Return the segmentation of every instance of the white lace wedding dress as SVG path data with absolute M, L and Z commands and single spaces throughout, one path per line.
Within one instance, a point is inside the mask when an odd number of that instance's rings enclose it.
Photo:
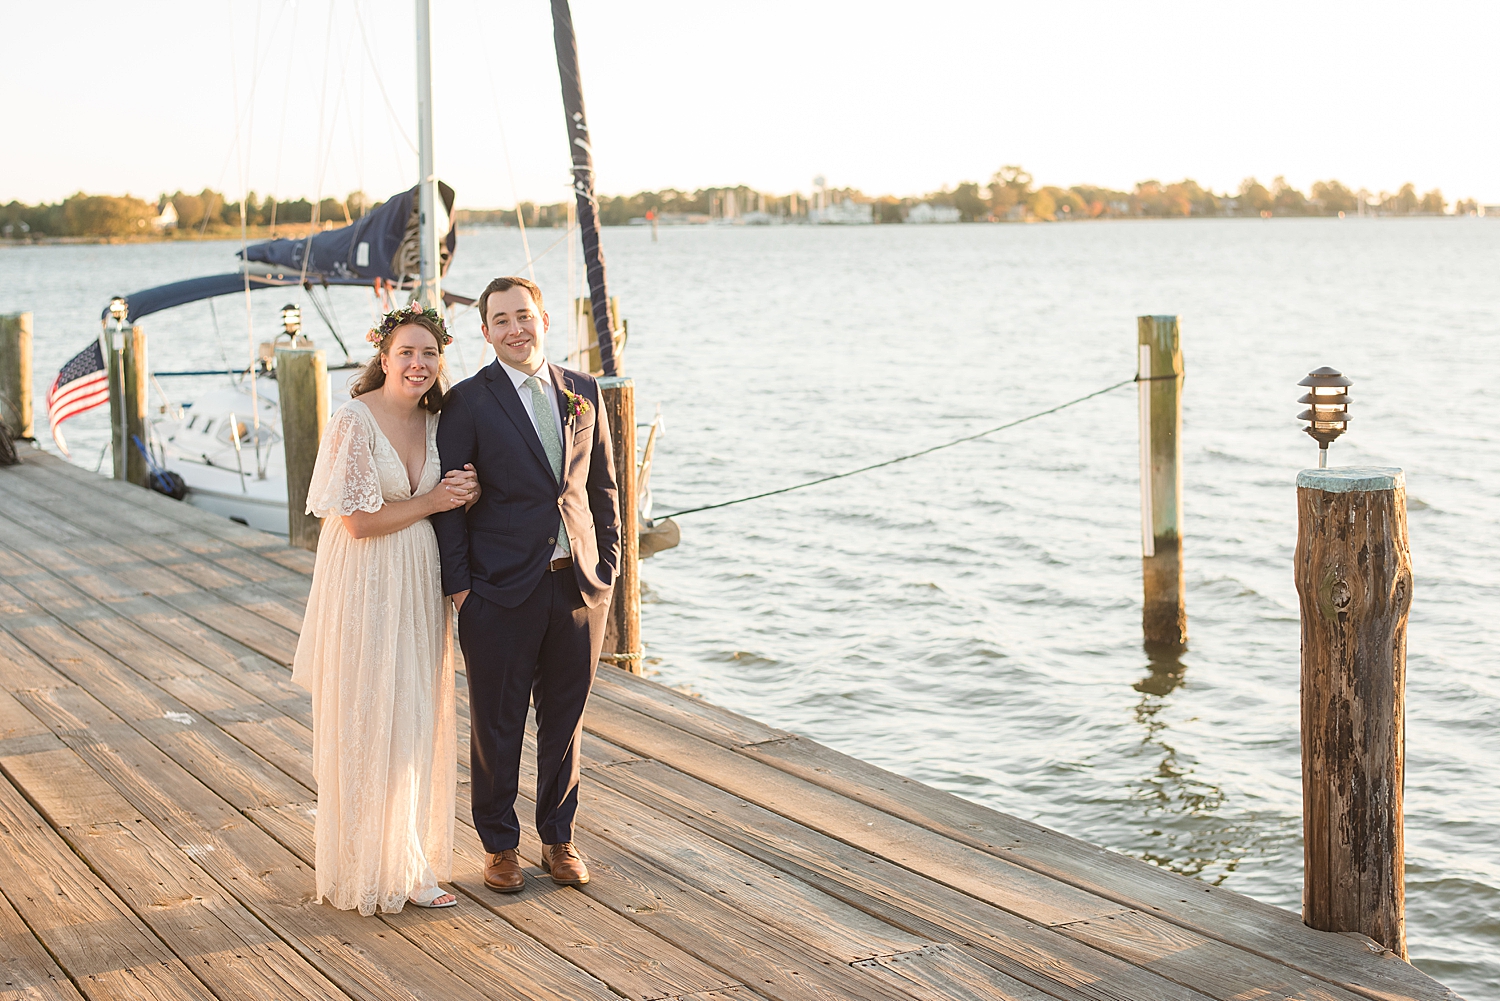
M 316 897 L 365 915 L 399 911 L 409 897 L 427 898 L 451 873 L 456 777 L 454 678 L 451 638 L 434 531 L 426 519 L 390 535 L 355 540 L 338 517 L 414 497 L 403 462 L 365 404 L 355 399 L 333 414 L 322 440 L 308 494 L 308 511 L 324 519 L 307 607 L 294 662 L 293 680 L 312 692 L 314 773 L 317 781 L 316 852 Z M 415 496 L 435 488 L 441 476 L 436 442 L 437 415 L 427 415 L 427 456 Z

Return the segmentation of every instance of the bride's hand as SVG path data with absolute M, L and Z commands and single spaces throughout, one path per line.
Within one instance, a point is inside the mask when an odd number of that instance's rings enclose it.
M 444 488 L 448 501 L 440 510 L 448 510 L 461 504 L 467 508 L 472 506 L 478 499 L 481 493 L 477 475 L 472 464 L 466 464 L 464 469 L 448 471 L 439 485 Z
M 449 471 L 430 493 L 435 512 L 452 510 L 461 506 L 469 507 L 478 499 L 480 492 L 477 476 L 472 465 L 466 465 L 465 469 Z

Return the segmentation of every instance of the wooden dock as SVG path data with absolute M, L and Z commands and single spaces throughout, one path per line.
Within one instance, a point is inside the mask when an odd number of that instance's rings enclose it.
M 988 999 L 1090 1001 L 1454 999 L 1454 994 L 1362 936 L 1312 932 L 1295 915 L 986 809 L 613 668 L 604 668 L 588 711 L 580 843 L 594 874 L 582 890 L 533 879 L 521 895 L 497 896 L 481 884 L 482 849 L 468 819 L 465 685 L 459 684 L 460 778 L 453 909 L 364 918 L 314 903 L 310 700 L 289 675 L 313 560 L 308 552 L 150 492 L 96 476 L 28 449 L 22 466 L 0 469 L 0 999 L 69 998 L 653 999 L 740 1001 Z M 523 858 L 534 864 L 540 852 L 522 799 Z

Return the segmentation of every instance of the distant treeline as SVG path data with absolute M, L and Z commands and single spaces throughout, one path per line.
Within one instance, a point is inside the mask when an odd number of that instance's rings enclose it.
M 849 201 L 869 205 L 874 223 L 901 223 L 919 203 L 956 209 L 962 222 L 1053 221 L 1108 218 L 1323 216 L 1343 214 L 1411 215 L 1447 213 L 1450 207 L 1439 189 L 1419 194 L 1411 182 L 1392 192 L 1353 191 L 1337 180 L 1316 181 L 1305 194 L 1278 176 L 1268 186 L 1248 177 L 1234 193 L 1216 193 L 1189 179 L 1173 183 L 1141 181 L 1130 192 L 1088 185 L 1035 186 L 1032 175 L 1017 165 L 1004 166 L 985 184 L 970 181 L 919 196 L 871 196 L 852 188 L 816 190 L 812 195 L 763 193 L 747 186 L 645 191 L 628 196 L 599 196 L 600 217 L 604 225 L 624 225 L 653 213 L 667 220 L 688 221 L 752 216 L 802 218 L 813 208 Z M 0 237 L 12 240 L 65 237 L 100 238 L 226 236 L 240 227 L 240 203 L 206 188 L 197 194 L 162 194 L 154 203 L 130 196 L 76 194 L 56 204 L 28 205 L 15 201 L 0 206 Z M 345 225 L 380 205 L 358 190 L 342 198 L 280 200 L 251 193 L 245 198 L 245 222 L 260 236 L 284 224 L 302 230 L 315 221 L 324 228 Z M 516 225 L 518 211 L 528 226 L 565 226 L 569 203 L 539 204 L 523 201 L 517 210 L 456 210 L 456 223 Z M 1474 214 L 1480 207 L 1471 199 L 1453 203 L 1454 214 Z
M 195 195 L 178 191 L 151 202 L 131 196 L 90 195 L 80 192 L 54 204 L 28 205 L 15 201 L 0 206 L 0 236 L 13 240 L 63 237 L 112 238 L 227 235 L 241 226 L 241 207 L 239 201 L 229 201 L 220 193 L 206 188 Z M 245 223 L 258 232 L 285 224 L 301 230 L 314 221 L 314 204 L 305 198 L 280 202 L 273 196 L 260 198 L 252 191 L 245 199 Z M 316 206 L 318 223 L 341 227 L 378 206 L 358 190 L 341 199 L 325 198 Z
M 1188 178 L 1171 184 L 1149 179 L 1126 191 L 1088 185 L 1038 187 L 1024 168 L 1010 164 L 997 171 L 986 184 L 968 181 L 919 196 L 868 195 L 854 188 L 825 189 L 811 196 L 768 194 L 746 186 L 639 192 L 629 196 L 599 196 L 600 218 L 605 225 L 622 225 L 653 212 L 659 217 L 718 218 L 756 213 L 794 218 L 805 216 L 820 197 L 830 203 L 849 201 L 870 205 L 876 223 L 903 223 L 912 208 L 921 203 L 957 208 L 961 222 L 1058 221 L 1073 219 L 1268 216 L 1335 216 L 1341 213 L 1389 215 L 1444 214 L 1449 204 L 1437 188 L 1420 195 L 1411 182 L 1393 192 L 1354 191 L 1337 180 L 1317 181 L 1306 194 L 1277 176 L 1268 186 L 1248 177 L 1234 193 L 1216 193 Z M 563 226 L 567 220 L 567 202 L 543 205 L 523 201 L 519 208 L 528 226 Z M 516 225 L 517 210 L 460 210 L 455 214 L 458 222 Z M 1455 214 L 1472 214 L 1479 208 L 1474 200 L 1460 200 L 1452 206 Z

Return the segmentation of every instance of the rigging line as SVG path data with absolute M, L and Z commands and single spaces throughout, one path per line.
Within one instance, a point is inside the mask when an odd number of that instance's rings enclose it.
M 264 55 L 258 55 L 258 43 L 260 19 L 260 12 L 257 8 L 257 24 L 255 48 L 252 49 L 252 76 L 248 102 L 245 111 L 241 112 L 236 103 L 236 129 L 241 119 L 253 114 L 254 97 L 262 71 L 272 52 L 272 45 L 268 41 L 268 47 Z M 218 179 L 215 183 L 217 187 L 222 187 L 225 174 L 238 146 L 237 142 L 231 146 L 222 165 Z M 274 40 L 276 28 L 279 24 L 284 9 L 278 13 L 272 27 L 271 34 Z M 234 27 L 233 17 L 231 13 L 231 35 Z
M 528 237 L 515 182 L 514 173 L 508 147 L 508 142 L 493 74 L 492 60 L 485 58 L 481 58 L 486 70 L 490 88 L 490 93 L 502 144 L 502 149 L 507 168 L 524 253 L 528 259 L 529 278 L 535 284 L 535 273 L 530 260 L 531 256 Z M 477 0 L 473 0 L 472 5 L 478 19 L 484 27 L 481 34 L 486 38 L 492 37 L 489 31 L 484 9 Z
M 307 283 L 304 287 L 310 300 L 343 352 L 346 361 L 352 360 L 337 325 L 336 315 L 333 315 L 333 307 L 330 288 L 324 285 L 325 298 L 329 301 L 327 313 L 317 299 L 314 288 L 311 283 Z
M 293 55 L 297 37 L 297 24 L 301 6 L 293 3 L 294 16 L 287 55 L 288 63 L 284 84 L 283 105 L 277 150 L 272 195 L 275 200 L 272 204 L 270 223 L 274 237 L 275 218 L 280 199 L 279 184 L 291 87 L 292 73 L 296 65 Z
M 231 44 L 230 53 L 235 113 L 235 150 L 240 183 L 239 211 L 242 249 L 241 258 L 248 263 L 247 252 L 248 241 L 245 178 L 245 162 L 247 154 L 241 142 L 241 134 L 238 92 L 237 61 Z M 251 380 L 250 391 L 253 424 L 255 431 L 257 477 L 264 478 L 264 469 L 261 465 L 260 430 L 260 413 L 255 365 L 255 340 L 253 332 L 253 314 L 249 273 L 248 268 L 243 268 L 244 290 Z M 231 0 L 226 0 L 229 4 L 229 15 L 232 37 L 234 26 L 234 13 Z M 258 45 L 260 13 L 257 6 L 256 41 Z
M 546 255 L 577 231 L 577 226 L 573 225 L 568 227 L 563 235 L 545 250 L 523 263 L 521 267 L 529 267 Z
M 415 143 L 407 136 L 385 88 L 377 63 L 370 48 L 358 0 L 353 4 L 362 44 L 369 64 L 374 74 L 377 85 L 390 116 L 402 138 L 414 154 L 419 152 Z
M 324 120 L 326 108 L 327 85 L 332 43 L 335 5 L 334 0 L 329 0 L 329 17 L 325 32 L 325 54 L 323 62 L 318 124 L 317 145 L 318 159 L 323 160 Z M 324 171 L 315 164 L 318 174 L 317 194 L 312 206 L 309 228 L 304 242 L 301 271 L 299 282 L 305 285 L 313 235 L 317 233 L 322 196 L 321 187 Z
M 716 509 L 793 491 L 848 477 L 898 463 L 981 438 L 1054 413 L 1142 380 L 1132 377 L 1058 405 L 976 433 L 965 436 L 918 451 L 855 469 L 818 478 L 813 480 L 718 503 L 678 511 L 661 517 L 670 518 Z

